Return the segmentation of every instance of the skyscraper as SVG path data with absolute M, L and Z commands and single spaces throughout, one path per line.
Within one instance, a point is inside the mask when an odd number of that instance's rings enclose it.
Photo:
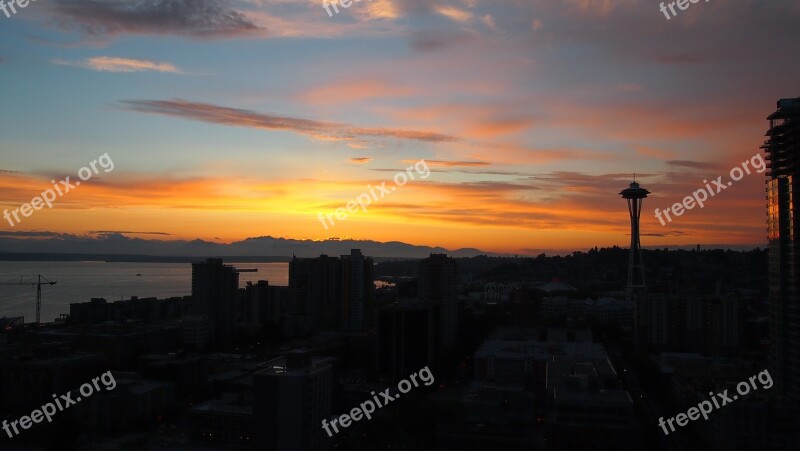
M 222 259 L 207 259 L 206 262 L 192 263 L 192 304 L 191 313 L 197 317 L 206 319 L 212 323 L 214 340 L 218 343 L 227 343 L 233 338 L 236 303 L 238 294 L 239 274 L 233 266 L 224 265 Z
M 440 306 L 440 336 L 439 340 L 442 351 L 454 345 L 456 338 L 458 315 L 457 292 L 457 265 L 455 259 L 449 257 L 445 254 L 433 254 L 420 262 L 418 278 L 418 290 L 420 299 Z
M 342 255 L 340 259 L 341 269 L 341 326 L 344 331 L 351 332 L 361 332 L 370 325 L 374 293 L 373 260 L 363 256 L 360 250 L 352 249 L 350 255 Z
M 311 331 L 326 330 L 332 330 L 338 327 L 340 313 L 339 290 L 340 286 L 339 271 L 339 262 L 337 258 L 323 255 L 317 258 L 293 258 L 289 265 L 289 283 L 291 294 L 292 315 L 296 317 L 295 322 L 305 318 L 306 327 Z
M 322 255 L 316 258 L 292 258 L 289 268 L 289 286 L 291 294 L 290 310 L 286 318 L 287 322 L 286 328 L 289 335 L 300 336 L 321 331 L 337 330 L 359 333 L 371 326 L 372 305 L 374 296 L 373 260 L 363 255 L 359 249 L 352 249 L 350 255 L 343 255 L 339 258 Z
M 625 189 L 619 193 L 627 201 L 631 224 L 631 240 L 628 270 L 628 277 L 626 291 L 630 300 L 634 292 L 645 290 L 646 286 L 641 250 L 639 226 L 642 204 L 644 199 L 651 193 L 647 189 L 642 188 L 635 181 L 630 184 L 629 188 Z
M 776 111 L 769 116 L 770 127 L 766 134 L 767 139 L 762 147 L 768 160 L 767 183 L 767 218 L 769 249 L 769 287 L 771 324 L 770 329 L 771 362 L 777 387 L 784 396 L 795 399 L 800 398 L 800 273 L 800 249 L 797 244 L 800 224 L 798 198 L 793 194 L 799 192 L 800 170 L 800 98 L 778 100 Z

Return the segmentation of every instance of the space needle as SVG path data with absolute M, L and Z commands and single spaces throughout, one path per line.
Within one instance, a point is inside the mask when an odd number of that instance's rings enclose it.
M 631 240 L 628 270 L 628 277 L 626 290 L 628 299 L 632 299 L 633 293 L 644 291 L 646 287 L 643 262 L 641 251 L 639 223 L 643 201 L 651 192 L 641 187 L 635 180 L 635 175 L 634 180 L 627 189 L 622 190 L 619 194 L 627 201 L 631 224 Z

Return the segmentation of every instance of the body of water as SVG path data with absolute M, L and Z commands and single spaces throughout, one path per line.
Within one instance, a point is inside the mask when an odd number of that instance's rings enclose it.
M 128 299 L 132 296 L 160 298 L 191 295 L 191 263 L 117 263 L 95 262 L 18 262 L 0 261 L 0 283 L 19 281 L 19 276 L 32 276 L 40 274 L 51 281 L 57 281 L 56 285 L 42 285 L 42 321 L 51 321 L 63 313 L 69 313 L 69 304 L 101 297 L 111 302 L 123 298 Z M 0 316 L 24 316 L 26 322 L 35 322 L 36 286 L 0 286 Z M 271 285 L 288 286 L 288 263 L 243 263 L 225 262 L 238 268 L 256 268 L 258 273 L 240 273 L 240 288 L 248 281 L 268 280 Z

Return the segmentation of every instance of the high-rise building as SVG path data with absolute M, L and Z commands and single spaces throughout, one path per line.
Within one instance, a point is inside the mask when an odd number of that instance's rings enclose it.
M 374 293 L 374 264 L 372 259 L 363 256 L 360 250 L 354 248 L 349 255 L 342 255 L 340 259 L 341 289 L 341 329 L 348 332 L 362 332 L 371 325 Z
M 289 265 L 289 282 L 291 297 L 292 313 L 295 322 L 305 324 L 309 331 L 324 330 L 332 330 L 337 328 L 340 314 L 339 289 L 340 285 L 339 266 L 339 259 L 322 254 L 319 258 L 293 258 Z
M 418 284 L 418 291 L 420 299 L 440 306 L 440 337 L 439 342 L 442 350 L 452 347 L 455 343 L 458 324 L 457 273 L 457 265 L 455 260 L 445 254 L 432 254 L 427 258 L 422 260 L 419 265 Z
M 256 429 L 257 449 L 280 451 L 322 451 L 330 449 L 332 441 L 322 429 L 322 421 L 330 417 L 332 410 L 332 392 L 333 380 L 332 359 L 312 357 L 307 350 L 294 350 L 286 356 L 269 361 L 266 368 L 255 373 L 254 378 L 254 417 Z
M 222 259 L 207 259 L 206 262 L 192 263 L 192 305 L 191 312 L 194 316 L 207 319 L 212 325 L 214 341 L 221 344 L 228 343 L 233 338 L 236 308 L 238 296 L 239 274 L 233 266 L 224 265 Z
M 635 292 L 644 291 L 646 288 L 645 275 L 641 251 L 640 234 L 639 224 L 643 199 L 647 197 L 650 192 L 634 181 L 630 184 L 629 188 L 622 190 L 619 194 L 627 201 L 631 225 L 631 241 L 628 268 L 628 276 L 626 290 L 629 298 L 630 300 Z
M 322 255 L 316 258 L 294 258 L 290 261 L 289 272 L 289 285 L 291 300 L 284 324 L 286 333 L 292 336 L 302 336 L 321 331 L 341 330 L 339 331 L 361 333 L 372 325 L 372 312 L 374 293 L 373 260 L 363 255 L 359 249 L 353 249 L 349 255 L 343 255 L 339 258 Z
M 769 285 L 771 326 L 770 330 L 771 362 L 779 392 L 790 398 L 800 398 L 800 250 L 798 236 L 800 225 L 798 198 L 794 193 L 800 193 L 800 98 L 778 100 L 776 111 L 769 116 L 770 127 L 766 134 L 767 139 L 762 147 L 768 160 L 767 203 L 767 216 L 769 251 Z

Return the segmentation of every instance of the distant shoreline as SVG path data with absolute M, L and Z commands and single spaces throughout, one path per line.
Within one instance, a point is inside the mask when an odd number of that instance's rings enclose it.
M 88 262 L 86 261 L 113 263 L 189 263 L 202 261 L 208 258 L 223 258 L 226 262 L 247 263 L 282 263 L 289 262 L 292 258 L 285 256 L 198 256 L 194 257 L 188 256 L 163 256 L 118 254 L 74 254 L 52 253 L 0 253 L 0 261 L 27 261 L 60 262 Z

